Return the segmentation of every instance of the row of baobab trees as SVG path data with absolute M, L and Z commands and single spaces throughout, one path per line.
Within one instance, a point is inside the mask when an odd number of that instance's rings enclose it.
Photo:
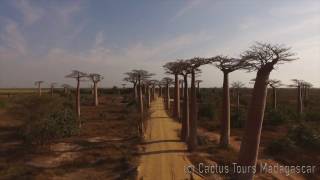
M 165 94 L 165 106 L 168 110 L 170 99 L 169 87 L 173 82 L 174 86 L 173 117 L 181 120 L 182 125 L 181 132 L 181 139 L 187 143 L 189 151 L 194 151 L 197 147 L 197 86 L 202 81 L 197 81 L 196 78 L 201 72 L 200 67 L 204 65 L 211 64 L 220 69 L 223 75 L 223 98 L 221 123 L 220 142 L 221 146 L 225 147 L 229 145 L 230 135 L 230 101 L 229 78 L 229 74 L 238 70 L 244 70 L 248 72 L 256 72 L 256 77 L 253 82 L 254 84 L 250 103 L 240 150 L 239 154 L 238 165 L 243 167 L 252 167 L 256 165 L 257 161 L 261 132 L 266 104 L 267 91 L 269 84 L 273 91 L 274 103 L 273 107 L 276 108 L 276 89 L 281 83 L 276 80 L 270 80 L 269 77 L 275 66 L 296 60 L 295 54 L 291 52 L 289 48 L 283 45 L 264 43 L 257 42 L 241 54 L 239 58 L 234 58 L 221 55 L 209 58 L 205 58 L 197 57 L 189 59 L 179 59 L 173 62 L 168 62 L 163 66 L 167 74 L 172 74 L 175 79 L 165 78 L 162 81 L 148 80 L 153 74 L 147 72 L 142 70 L 135 70 L 125 74 L 128 76 L 123 80 L 133 83 L 135 97 L 137 98 L 140 105 L 140 111 L 143 107 L 142 89 L 145 88 L 147 93 L 151 83 L 154 86 L 153 82 L 157 82 L 159 94 L 161 96 L 163 87 L 166 89 Z M 298 107 L 302 114 L 302 88 L 307 93 L 309 85 L 299 80 L 294 80 L 295 86 L 298 90 Z M 254 174 L 252 170 L 237 175 L 237 179 L 252 179 Z M 183 83 L 183 89 L 182 94 L 179 90 L 179 81 Z M 188 91 L 188 78 L 191 78 L 190 91 Z M 180 98 L 182 101 L 182 108 L 180 107 Z M 180 116 L 180 110 L 182 109 L 182 118 Z M 183 95 L 182 99 L 179 94 Z M 178 79 L 182 76 L 182 80 Z
M 73 78 L 75 79 L 77 84 L 76 86 L 75 97 L 76 95 L 76 100 L 75 105 L 76 103 L 76 108 L 77 116 L 80 117 L 80 82 L 83 81 L 91 81 L 93 84 L 93 86 L 91 90 L 92 91 L 93 99 L 93 103 L 96 107 L 97 106 L 99 105 L 98 94 L 98 84 L 103 78 L 103 76 L 99 74 L 95 73 L 85 73 L 77 70 L 73 70 L 72 73 L 65 76 L 67 78 Z M 38 88 L 38 93 L 40 97 L 42 94 L 42 90 L 41 85 L 45 82 L 43 81 L 36 81 L 35 84 Z M 64 89 L 64 93 L 67 94 L 72 87 L 73 86 L 71 86 L 67 84 L 63 84 L 60 86 Z M 51 96 L 53 96 L 55 87 L 57 86 L 57 83 L 51 83 L 50 86 L 50 90 Z

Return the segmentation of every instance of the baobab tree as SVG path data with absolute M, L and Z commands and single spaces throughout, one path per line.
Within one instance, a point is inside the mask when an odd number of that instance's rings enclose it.
M 295 60 L 293 57 L 294 54 L 290 52 L 290 48 L 280 45 L 276 45 L 265 43 L 261 43 L 257 42 L 255 45 L 251 46 L 249 50 L 245 51 L 242 55 L 242 61 L 246 64 L 245 68 L 250 71 L 257 71 L 256 80 L 254 85 L 253 92 L 250 105 L 248 111 L 248 116 L 245 124 L 245 128 L 241 144 L 238 162 L 238 165 L 242 167 L 255 167 L 257 162 L 258 153 L 260 141 L 262 127 L 266 102 L 268 80 L 271 72 L 277 64 L 281 64 Z M 253 179 L 254 171 L 250 171 L 240 173 L 237 175 L 237 179 L 249 180 Z
M 157 85 L 158 85 L 159 90 L 158 93 L 158 97 L 162 97 L 162 85 L 163 85 L 161 81 L 159 81 Z
M 166 77 L 162 79 L 162 83 L 165 84 L 166 89 L 165 92 L 166 93 L 165 98 L 165 105 L 166 111 L 167 109 L 170 113 L 170 85 L 172 84 L 173 80 L 172 78 Z
M 195 82 L 197 85 L 197 96 L 200 97 L 200 83 L 204 81 L 200 80 L 196 80 Z
M 223 96 L 222 111 L 221 126 L 220 131 L 221 129 L 220 140 L 220 146 L 225 147 L 229 146 L 230 134 L 230 100 L 229 79 L 229 75 L 230 73 L 239 69 L 243 67 L 243 63 L 240 59 L 232 58 L 225 56 L 215 56 L 217 57 L 210 58 L 210 62 L 214 63 L 215 66 L 223 72 Z
M 206 64 L 210 63 L 210 61 L 206 59 L 197 57 L 196 57 L 186 61 L 190 69 L 191 73 L 191 80 L 190 99 L 190 120 L 189 118 L 190 125 L 189 130 L 190 130 L 189 134 L 188 143 L 188 150 L 191 151 L 195 150 L 197 146 L 197 99 L 196 95 L 195 78 L 197 72 L 200 73 L 200 71 L 199 67 Z
M 88 74 L 83 72 L 81 72 L 77 70 L 73 70 L 71 74 L 64 76 L 67 78 L 72 78 L 76 79 L 77 83 L 76 94 L 76 110 L 78 118 L 80 117 L 80 81 L 81 81 L 88 77 Z M 79 125 L 81 128 L 81 122 L 80 120 Z
M 68 84 L 62 84 L 61 87 L 63 87 L 64 91 L 64 94 L 67 94 L 69 89 L 73 88 Z
M 303 113 L 303 108 L 304 110 L 303 104 L 302 91 L 303 81 L 301 80 L 296 79 L 292 79 L 292 80 L 294 84 L 288 86 L 292 87 L 296 87 L 297 89 L 297 114 L 301 117 Z
M 149 81 L 149 82 L 151 85 L 151 100 L 154 101 L 155 99 L 155 95 L 156 85 L 160 83 L 159 82 L 158 80 L 153 80 L 155 79 Z
M 173 74 L 174 76 L 174 100 L 173 113 L 173 117 L 180 119 L 180 98 L 179 83 L 179 79 L 178 74 L 179 76 L 180 68 L 179 63 L 175 62 L 168 62 L 163 66 L 167 74 Z
M 98 96 L 98 84 L 103 78 L 103 76 L 99 74 L 95 73 L 90 73 L 88 76 L 88 77 L 93 83 L 93 87 L 94 91 L 93 95 L 94 101 L 94 105 L 97 106 L 99 105 Z
M 231 86 L 233 90 L 234 93 L 235 91 L 236 95 L 236 109 L 238 113 L 240 110 L 240 90 L 243 86 L 244 88 L 244 83 L 243 83 L 239 81 L 235 81 L 237 82 L 233 82 L 231 85 Z
M 126 77 L 122 80 L 133 84 L 134 98 L 137 99 L 138 97 L 138 93 L 137 86 L 138 80 L 137 73 L 133 72 L 128 72 L 124 74 L 128 77 Z
M 54 82 L 50 84 L 50 87 L 51 91 L 50 89 L 51 93 L 51 96 L 53 96 L 54 92 L 54 87 L 58 84 Z
M 132 72 L 133 77 L 135 77 L 137 78 L 138 94 L 138 105 L 140 113 L 140 118 L 138 124 L 138 128 L 140 136 L 143 136 L 144 132 L 144 105 L 142 91 L 142 85 L 143 81 L 147 80 L 148 79 L 152 76 L 155 75 L 144 70 L 133 70 Z
M 42 95 L 41 84 L 45 82 L 43 81 L 36 81 L 35 84 L 38 88 L 38 93 L 40 97 Z
M 183 100 L 184 94 L 184 81 L 182 78 L 180 81 L 179 79 L 180 89 L 180 98 L 182 98 Z
M 188 75 L 191 73 L 192 69 L 188 62 L 182 60 L 178 60 L 177 63 L 179 63 L 180 69 L 180 70 L 179 74 L 183 76 L 183 102 L 182 115 L 182 119 L 181 124 L 182 122 L 181 134 L 181 138 L 183 141 L 187 141 L 189 136 L 189 109 L 189 101 L 188 82 Z
M 281 82 L 280 80 L 272 79 L 268 81 L 269 86 L 272 88 L 272 106 L 274 110 L 277 110 L 277 87 L 278 89 L 281 85 L 282 86 Z
M 311 87 L 312 89 L 313 85 L 311 83 L 304 81 L 303 80 L 302 90 L 303 94 L 302 92 L 303 96 L 304 103 L 306 106 L 309 98 L 309 92 Z

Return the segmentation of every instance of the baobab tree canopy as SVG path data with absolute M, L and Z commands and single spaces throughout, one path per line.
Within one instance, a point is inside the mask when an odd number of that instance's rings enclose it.
M 97 82 L 101 81 L 103 78 L 103 76 L 99 74 L 95 73 L 90 73 L 88 76 L 90 79 L 91 80 L 96 83 Z
M 77 70 L 73 70 L 72 73 L 65 76 L 67 78 L 75 78 L 80 79 L 81 78 L 88 77 L 88 74 Z
M 38 85 L 44 83 L 44 81 L 35 81 L 35 85 Z
M 271 70 L 273 69 L 275 64 L 281 64 L 283 63 L 292 61 L 298 59 L 293 57 L 295 53 L 290 52 L 291 47 L 285 47 L 284 45 L 280 45 L 276 44 L 274 45 L 267 43 L 266 43 L 257 42 L 241 55 L 244 66 L 244 68 L 249 70 L 250 71 L 258 70 L 262 68 L 263 67 L 271 68 Z
M 228 73 L 232 72 L 243 67 L 244 65 L 243 61 L 241 61 L 241 59 L 232 58 L 225 56 L 217 56 L 215 57 L 207 59 L 212 63 L 214 63 L 217 68 L 218 68 L 222 71 Z

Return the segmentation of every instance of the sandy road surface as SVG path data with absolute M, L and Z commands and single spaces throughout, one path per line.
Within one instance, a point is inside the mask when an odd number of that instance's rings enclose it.
M 178 136 L 177 136 L 180 130 L 181 125 L 178 123 L 173 121 L 167 114 L 164 109 L 164 106 L 161 98 L 159 98 L 153 102 L 151 106 L 151 117 L 149 121 L 145 136 L 145 144 L 144 142 L 145 151 L 142 155 L 140 165 L 138 171 L 139 171 L 138 178 L 140 180 L 173 180 L 190 179 L 191 177 L 184 171 L 184 167 L 191 165 L 191 162 L 187 159 L 186 155 L 187 151 L 187 147 L 185 143 L 181 142 Z M 199 179 L 198 177 L 194 177 L 194 179 Z

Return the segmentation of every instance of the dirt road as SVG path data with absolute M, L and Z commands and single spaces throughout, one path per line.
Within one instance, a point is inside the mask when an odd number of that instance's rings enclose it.
M 178 134 L 180 130 L 181 125 L 169 117 L 168 116 L 164 109 L 164 106 L 161 98 L 159 98 L 153 102 L 151 106 L 151 117 L 149 121 L 145 136 L 145 144 L 144 142 L 145 151 L 142 155 L 141 162 L 138 171 L 139 171 L 138 178 L 140 180 L 155 180 L 153 179 L 162 180 L 168 180 L 173 179 L 177 180 L 186 179 L 192 178 L 185 172 L 184 168 L 189 165 L 191 165 L 190 161 L 186 158 L 187 149 L 186 144 L 180 141 Z M 192 177 L 196 179 L 199 177 Z

